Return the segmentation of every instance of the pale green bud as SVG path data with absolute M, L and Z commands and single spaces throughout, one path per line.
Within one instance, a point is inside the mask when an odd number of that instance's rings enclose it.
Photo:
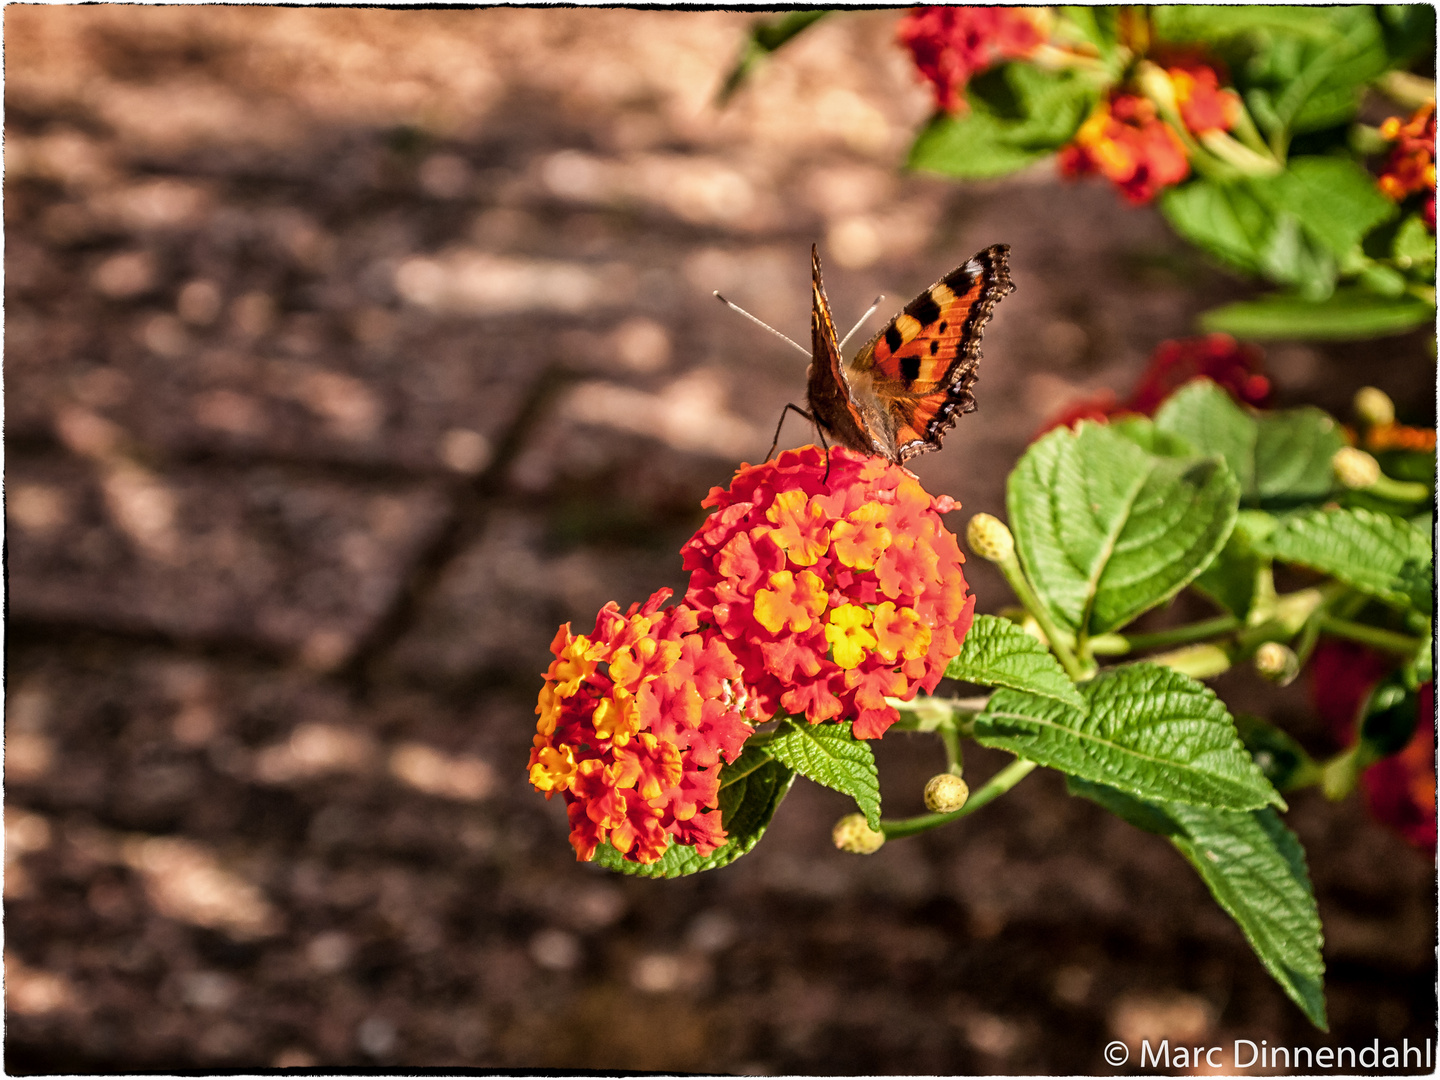
M 1266 642 L 1257 649 L 1253 659 L 1256 671 L 1264 677 L 1281 685 L 1287 685 L 1298 675 L 1300 664 L 1297 654 L 1290 647 L 1278 642 Z
M 1395 411 L 1393 401 L 1381 390 L 1374 387 L 1366 386 L 1357 391 L 1353 400 L 1353 409 L 1358 419 L 1367 426 L 1386 426 L 1395 422 Z
M 974 554 L 991 562 L 1007 562 L 1014 558 L 1015 545 L 1013 535 L 1003 521 L 987 513 L 978 513 L 971 518 L 967 526 L 967 541 Z
M 969 788 L 965 781 L 952 773 L 943 773 L 933 776 L 924 787 L 924 802 L 928 810 L 935 813 L 949 813 L 962 809 L 969 797 Z
M 871 854 L 878 850 L 885 842 L 885 835 L 881 832 L 870 829 L 864 815 L 859 812 L 844 817 L 837 822 L 832 831 L 832 840 L 840 850 L 858 854 Z
M 1342 485 L 1351 489 L 1361 490 L 1371 488 L 1380 480 L 1381 470 L 1378 462 L 1373 456 L 1364 451 L 1354 447 L 1341 447 L 1332 457 L 1332 467 L 1337 478 Z

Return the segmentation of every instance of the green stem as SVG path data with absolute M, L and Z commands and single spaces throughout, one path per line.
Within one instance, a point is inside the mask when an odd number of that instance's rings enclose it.
M 1428 78 L 1401 71 L 1390 71 L 1375 79 L 1372 84 L 1381 92 L 1397 103 L 1414 110 L 1436 98 L 1436 81 L 1432 78 Z
M 1413 655 L 1422 643 L 1420 639 L 1380 628 L 1339 618 L 1323 617 L 1320 622 L 1321 631 L 1387 651 L 1407 656 Z
M 1147 662 L 1167 667 L 1196 679 L 1209 679 L 1227 670 L 1233 665 L 1231 653 L 1218 645 L 1203 643 L 1185 646 L 1166 653 L 1157 654 L 1145 658 Z
M 1195 623 L 1147 634 L 1126 635 L 1125 639 L 1131 651 L 1168 647 L 1195 642 L 1229 633 L 1241 627 L 1241 621 L 1233 615 L 1224 615 Z
M 938 733 L 946 751 L 947 763 L 947 771 L 957 776 L 963 776 L 963 751 L 958 734 L 953 730 L 941 728 Z
M 880 827 L 887 840 L 913 835 L 959 819 L 977 810 L 1006 792 L 1037 767 L 1035 762 L 1017 758 L 971 795 L 962 808 L 947 814 L 929 814 L 892 821 L 881 820 Z
M 1369 494 L 1399 502 L 1430 502 L 1432 498 L 1431 488 L 1424 483 L 1398 480 L 1382 474 L 1373 485 L 1365 489 Z
M 1071 679 L 1076 682 L 1084 681 L 1088 676 L 1067 643 L 1064 636 L 1051 618 L 1049 613 L 1032 588 L 1021 567 L 1016 556 L 1012 553 L 1008 558 L 1000 560 L 997 564 L 1019 600 L 1036 621 L 1045 635 L 1052 650 Z

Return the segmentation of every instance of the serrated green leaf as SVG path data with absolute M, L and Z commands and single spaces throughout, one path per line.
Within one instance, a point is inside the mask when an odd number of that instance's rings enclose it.
M 1242 509 L 1237 516 L 1235 527 L 1218 556 L 1193 582 L 1194 587 L 1242 620 L 1248 616 L 1254 599 L 1258 573 L 1269 561 L 1269 556 L 1264 552 L 1263 543 L 1276 526 L 1276 518 L 1263 511 Z
M 1198 453 L 1196 447 L 1186 440 L 1158 428 L 1150 418 L 1138 416 L 1123 416 L 1108 421 L 1109 428 L 1154 455 L 1164 457 L 1195 457 Z
M 1224 391 L 1209 380 L 1196 379 L 1172 395 L 1155 414 L 1155 428 L 1173 434 L 1199 451 L 1220 452 L 1241 483 L 1241 505 L 1286 508 L 1327 498 L 1334 488 L 1331 458 L 1344 443 L 1338 424 L 1322 411 L 1311 407 L 1255 414 L 1242 408 Z
M 1089 706 L 1088 714 L 1050 698 L 1008 689 L 997 691 L 974 721 L 975 740 L 1072 775 L 1110 785 L 1143 798 L 1238 810 L 1285 804 L 1244 749 L 1226 707 L 1208 687 L 1176 671 L 1148 662 L 1109 669 L 1079 688 Z
M 813 724 L 786 719 L 765 744 L 765 749 L 798 773 L 824 786 L 851 796 L 865 815 L 870 828 L 878 830 L 880 819 L 880 788 L 873 753 L 868 743 L 852 736 L 850 722 Z
M 1168 5 L 1155 7 L 1152 12 L 1156 36 L 1167 42 L 1183 42 L 1194 41 L 1212 44 L 1231 38 L 1256 35 L 1265 32 L 1286 34 L 1305 39 L 1334 39 L 1335 31 L 1323 18 L 1317 18 L 1313 9 L 1291 6 L 1229 5 Z
M 1374 9 L 1361 6 L 1315 9 L 1317 21 L 1327 22 L 1337 35 L 1327 40 L 1301 43 L 1293 64 L 1285 64 L 1285 71 L 1271 71 L 1280 78 L 1274 84 L 1275 110 L 1282 124 L 1292 132 L 1313 131 L 1347 122 L 1358 110 L 1360 96 L 1367 82 L 1382 73 L 1391 62 Z M 1257 57 L 1251 73 L 1261 75 L 1265 59 Z
M 1356 340 L 1402 333 L 1434 323 L 1436 309 L 1433 304 L 1414 296 L 1386 297 L 1355 287 L 1338 288 L 1327 300 L 1318 302 L 1291 295 L 1275 293 L 1257 300 L 1232 303 L 1203 313 L 1199 319 L 1200 327 L 1208 332 L 1225 332 L 1244 339 L 1339 340 Z
M 667 878 L 683 876 L 727 865 L 751 850 L 763 835 L 780 803 L 793 783 L 796 772 L 761 748 L 747 746 L 737 760 L 722 766 L 719 812 L 728 835 L 728 842 L 707 856 L 700 855 L 693 846 L 672 843 L 660 859 L 650 865 L 628 861 L 610 844 L 604 843 L 597 848 L 594 861 L 607 868 L 633 876 Z
M 1287 212 L 1293 215 L 1311 237 L 1322 244 L 1337 258 L 1348 254 L 1371 229 L 1396 215 L 1396 206 L 1380 192 L 1371 174 L 1355 161 L 1346 158 L 1310 156 L 1292 158 L 1282 173 L 1254 184 L 1252 190 L 1277 213 Z
M 1166 190 L 1160 195 L 1159 205 L 1163 215 L 1178 234 L 1210 254 L 1245 272 L 1261 276 L 1265 271 L 1265 243 L 1274 230 L 1273 214 L 1246 185 L 1220 183 L 1199 179 Z
M 1051 698 L 1083 711 L 1087 708 L 1084 700 L 1050 651 L 1036 639 L 1008 620 L 993 615 L 976 615 L 963 643 L 961 652 L 948 666 L 945 676 L 985 686 L 1012 688 Z
M 1196 379 L 1172 394 L 1155 413 L 1154 422 L 1157 429 L 1177 436 L 1199 452 L 1220 453 L 1241 485 L 1242 497 L 1255 489 L 1255 452 L 1258 428 L 1255 418 L 1239 406 L 1228 393 L 1208 379 Z
M 1066 628 L 1091 634 L 1110 632 L 1171 597 L 1203 570 L 1225 542 L 1232 527 L 1239 496 L 1238 484 L 1219 458 L 1176 458 L 1155 456 L 1103 425 L 1083 421 L 1077 430 L 1058 428 L 1031 445 L 1009 478 L 1006 501 L 1019 556 L 1043 603 Z
M 1235 921 L 1265 968 L 1314 1025 L 1327 1031 L 1323 983 L 1322 929 L 1302 847 L 1272 808 L 1237 813 L 1178 804 L 1154 805 L 1103 785 L 1069 780 L 1071 793 L 1088 798 L 1140 828 L 1167 838 L 1197 871 L 1218 903 Z
M 1412 563 L 1431 564 L 1430 539 L 1406 521 L 1360 508 L 1341 508 L 1300 513 L 1283 519 L 1266 544 L 1275 559 L 1306 566 L 1332 576 L 1361 591 L 1398 607 L 1414 607 L 1415 601 L 1407 582 L 1413 579 Z
M 1310 406 L 1262 414 L 1258 419 L 1256 454 L 1254 502 L 1261 506 L 1278 509 L 1323 500 L 1333 492 L 1335 484 L 1331 462 L 1335 453 L 1345 444 L 1338 424 L 1322 410 Z

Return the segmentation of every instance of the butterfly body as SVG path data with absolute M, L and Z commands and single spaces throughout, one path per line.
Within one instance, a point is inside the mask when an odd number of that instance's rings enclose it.
M 812 355 L 807 390 L 810 417 L 833 441 L 863 453 L 880 456 L 898 464 L 921 452 L 938 449 L 945 434 L 959 416 L 975 408 L 973 392 L 983 329 L 997 302 L 1014 289 L 1008 274 L 1008 245 L 995 245 L 975 255 L 916 298 L 849 361 L 843 360 L 822 282 L 818 251 L 812 248 Z

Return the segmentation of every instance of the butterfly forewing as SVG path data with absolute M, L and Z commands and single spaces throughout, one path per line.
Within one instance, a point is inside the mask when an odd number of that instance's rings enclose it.
M 901 462 L 920 452 L 938 448 L 944 434 L 960 415 L 974 409 L 973 386 L 980 357 L 980 337 L 996 303 L 1013 289 L 1008 272 L 1008 245 L 996 245 L 976 255 L 918 296 L 848 364 L 848 379 L 861 399 L 860 411 L 884 417 L 888 457 Z

